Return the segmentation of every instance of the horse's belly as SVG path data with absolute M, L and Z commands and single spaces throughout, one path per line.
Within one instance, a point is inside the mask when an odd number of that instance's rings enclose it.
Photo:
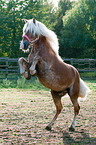
M 55 91 L 60 91 L 64 90 L 69 87 L 69 83 L 67 81 L 65 82 L 62 75 L 58 74 L 60 75 L 55 75 L 57 74 L 52 71 L 49 71 L 43 75 L 39 76 L 40 75 L 37 76 L 41 84 L 46 87 Z

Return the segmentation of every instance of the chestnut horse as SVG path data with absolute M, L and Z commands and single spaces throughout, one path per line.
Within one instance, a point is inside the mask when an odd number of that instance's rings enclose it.
M 46 129 L 51 131 L 51 128 L 61 111 L 63 107 L 62 108 L 61 97 L 64 96 L 67 92 L 70 97 L 71 100 L 74 107 L 74 118 L 70 128 L 69 129 L 70 131 L 74 131 L 76 123 L 76 119 L 80 109 L 80 107 L 78 103 L 78 99 L 79 97 L 84 98 L 89 90 L 89 88 L 84 84 L 83 80 L 81 80 L 78 72 L 77 69 L 70 65 L 65 63 L 61 58 L 58 53 L 59 46 L 57 37 L 55 33 L 47 28 L 44 24 L 38 21 L 33 18 L 34 19 L 29 20 L 25 20 L 25 24 L 23 30 L 23 37 L 20 45 L 20 49 L 24 51 L 28 51 L 29 47 L 31 48 L 31 51 L 28 57 L 28 61 L 26 61 L 23 57 L 19 59 L 20 71 L 20 72 L 26 79 L 30 79 L 31 77 L 32 76 L 36 74 L 37 77 L 41 84 L 50 89 L 51 89 L 52 98 L 53 98 L 56 108 L 56 113 L 54 117 L 51 122 L 47 125 Z

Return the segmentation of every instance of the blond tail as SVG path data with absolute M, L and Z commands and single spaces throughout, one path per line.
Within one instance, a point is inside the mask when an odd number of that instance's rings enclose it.
M 90 91 L 89 87 L 88 87 L 84 82 L 80 77 L 80 92 L 79 97 L 83 98 L 85 101 L 86 97 Z

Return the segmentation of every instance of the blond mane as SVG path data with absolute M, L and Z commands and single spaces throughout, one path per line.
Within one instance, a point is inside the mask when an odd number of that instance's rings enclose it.
M 42 36 L 45 36 L 47 41 L 50 45 L 52 49 L 56 55 L 60 60 L 62 60 L 60 56 L 59 55 L 58 50 L 59 52 L 59 45 L 58 41 L 57 36 L 54 32 L 49 29 L 42 23 L 36 20 L 35 19 L 35 23 L 33 23 L 33 19 L 27 20 L 27 23 L 24 25 L 23 30 L 23 35 L 29 31 L 31 34 L 34 34 L 34 37 L 36 33 L 38 36 L 44 35 Z

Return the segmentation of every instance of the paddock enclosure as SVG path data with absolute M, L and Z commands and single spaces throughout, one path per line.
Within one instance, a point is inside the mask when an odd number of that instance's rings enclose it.
M 58 144 L 67 145 L 95 145 L 96 143 L 96 82 L 95 80 L 85 81 L 92 91 L 90 93 L 87 97 L 85 101 L 81 101 L 80 105 L 81 107 L 80 113 L 77 120 L 76 128 L 75 132 L 71 132 L 69 131 L 69 127 L 72 121 L 74 112 L 73 111 L 72 105 L 69 97 L 68 96 L 62 97 L 62 99 L 63 109 L 56 122 L 52 128 L 52 131 L 47 131 L 45 130 L 46 124 L 48 124 L 52 118 L 55 110 L 55 107 L 53 103 L 49 89 L 47 89 L 41 86 L 37 80 L 36 79 L 36 84 L 37 88 L 33 88 L 33 87 L 19 89 L 17 88 L 1 88 L 0 86 L 0 145 L 7 145 L 16 144 L 21 145 L 26 144 L 30 145 L 35 144 L 45 145 L 49 144 L 50 145 L 54 144 L 54 145 Z M 28 84 L 31 81 L 26 81 L 26 87 Z M 35 79 L 32 81 L 35 82 Z
M 80 76 L 86 79 L 86 78 L 89 79 L 95 78 L 96 80 L 96 59 L 72 59 L 74 58 L 69 59 L 65 58 L 67 59 L 64 58 L 63 60 L 67 63 L 72 65 L 76 67 L 80 74 Z M 0 57 L 0 79 L 6 79 L 4 78 L 11 79 L 19 79 L 17 78 L 21 76 L 20 73 L 18 61 L 19 58 L 9 58 L 5 57 L 5 58 Z

